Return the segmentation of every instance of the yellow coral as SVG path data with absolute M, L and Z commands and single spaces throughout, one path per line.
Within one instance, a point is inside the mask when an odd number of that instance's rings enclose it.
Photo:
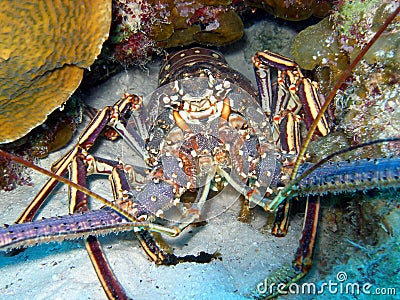
M 0 143 L 10 142 L 23 136 L 46 119 L 47 115 L 65 102 L 78 86 L 83 76 L 83 68 L 89 67 L 100 52 L 102 44 L 108 36 L 111 19 L 111 1 L 99 0 L 83 0 L 79 1 L 65 0 L 54 1 L 50 0 L 12 1 L 1 0 L 0 23 L 0 85 Z

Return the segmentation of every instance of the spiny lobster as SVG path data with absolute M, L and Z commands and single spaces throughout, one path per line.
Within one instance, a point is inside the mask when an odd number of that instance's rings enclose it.
M 203 48 L 194 48 L 171 54 L 160 73 L 160 87 L 148 99 L 148 105 L 144 107 L 142 98 L 127 93 L 113 106 L 99 111 L 81 135 L 76 146 L 53 165 L 53 175 L 18 220 L 16 225 L 10 225 L 0 230 L 0 246 L 4 249 L 26 246 L 40 242 L 87 236 L 86 246 L 108 298 L 128 298 L 107 263 L 97 239 L 93 236 L 107 232 L 133 230 L 149 258 L 158 264 L 173 265 L 183 262 L 209 262 L 218 257 L 218 253 L 180 257 L 162 248 L 157 232 L 177 236 L 189 226 L 201 220 L 210 190 L 223 191 L 227 182 L 244 196 L 243 215 L 252 206 L 259 206 L 268 212 L 277 205 L 270 200 L 288 183 L 301 144 L 300 119 L 304 119 L 307 127 L 311 127 L 324 101 L 316 83 L 304 77 L 299 67 L 290 59 L 267 51 L 258 53 L 253 59 L 258 87 L 258 94 L 240 73 L 229 67 L 219 52 Z M 278 278 L 272 278 L 272 283 L 288 285 L 304 276 L 312 266 L 319 210 L 319 194 L 338 189 L 339 182 L 343 190 L 363 189 L 381 186 L 398 186 L 400 174 L 398 157 L 371 161 L 343 162 L 323 166 L 309 176 L 302 179 L 292 190 L 292 194 L 309 195 L 305 224 L 299 248 L 291 268 Z M 89 150 L 105 127 L 111 127 L 110 136 L 122 136 L 147 164 L 148 168 L 134 167 L 122 163 L 91 156 Z M 67 170 L 70 175 L 70 216 L 51 218 L 40 221 L 32 221 L 43 202 Z M 110 176 L 114 197 L 113 202 L 92 194 L 109 207 L 89 212 L 86 190 L 82 188 L 89 174 L 106 174 Z M 280 236 L 286 234 L 290 201 L 285 201 L 279 205 L 273 233 Z M 317 133 L 324 136 L 330 132 L 329 117 L 322 115 L 322 119 L 316 123 Z M 273 83 L 270 72 L 278 69 L 278 83 Z M 276 288 L 270 295 L 253 293 L 255 297 L 277 296 Z M 189 192 L 197 192 L 195 200 L 187 200 Z M 304 163 L 299 172 L 304 172 L 309 166 Z M 177 211 L 168 214 L 172 206 Z M 134 182 L 130 186 L 128 177 Z

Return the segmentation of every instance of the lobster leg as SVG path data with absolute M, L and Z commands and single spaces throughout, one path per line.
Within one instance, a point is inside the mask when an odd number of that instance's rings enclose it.
M 127 166 L 115 161 L 107 160 L 88 155 L 85 159 L 87 167 L 90 171 L 90 175 L 94 174 L 109 175 L 109 178 L 113 192 L 114 201 L 123 207 L 127 210 L 132 210 L 130 195 L 132 195 L 130 184 L 127 179 L 126 173 L 128 169 L 132 176 L 136 178 L 136 173 L 131 166 Z M 122 288 L 119 284 L 107 262 L 97 238 L 90 236 L 85 244 L 97 274 L 109 299 L 118 295 L 108 294 L 110 291 L 123 292 Z M 165 251 L 161 249 L 150 233 L 146 229 L 135 231 L 135 234 L 149 258 L 158 264 L 162 264 L 168 255 Z M 88 209 L 87 204 L 86 195 L 70 187 L 70 207 L 75 207 L 71 213 L 80 212 L 86 212 Z M 86 177 L 86 167 L 81 163 L 80 167 L 73 168 L 81 160 L 78 156 L 71 165 L 71 179 L 82 178 L 80 184 L 83 184 Z M 141 184 L 141 182 L 136 182 L 136 184 Z M 152 214 L 148 211 L 147 215 Z
M 178 227 L 181 231 L 187 227 L 191 224 L 200 220 L 200 214 L 207 199 L 209 192 L 211 181 L 212 180 L 207 180 L 205 185 L 201 187 L 197 190 L 197 196 L 194 202 L 191 206 L 187 211 L 186 216 L 176 224 L 174 226 Z
M 299 244 L 292 266 L 296 274 L 297 274 L 293 281 L 296 281 L 303 277 L 308 273 L 312 266 L 315 249 L 320 208 L 320 196 L 309 196 L 307 200 L 306 212 L 305 213 L 306 215 L 304 221 L 302 235 Z
M 94 143 L 106 125 L 110 125 L 115 128 L 121 127 L 121 123 L 118 118 L 122 114 L 130 113 L 131 110 L 136 108 L 136 105 L 140 102 L 138 97 L 127 95 L 120 100 L 112 107 L 106 107 L 97 113 L 86 128 L 86 130 L 81 134 L 75 147 L 53 165 L 53 171 L 58 175 L 62 176 L 67 172 L 67 168 L 70 167 L 70 177 L 72 181 L 85 186 L 86 180 L 86 168 L 82 159 L 80 156 L 86 156 L 87 151 Z M 85 240 L 85 246 L 93 265 L 107 295 L 111 299 L 128 299 L 128 298 L 115 276 L 105 257 L 100 243 L 97 238 L 92 236 Z M 37 212 L 58 182 L 54 178 L 50 178 L 42 188 L 38 194 L 17 220 L 16 223 L 22 223 L 32 221 Z M 70 188 L 69 191 L 70 198 L 69 213 L 82 212 L 89 210 L 87 204 L 87 196 L 81 192 Z
M 319 91 L 316 83 L 303 76 L 297 64 L 293 61 L 283 56 L 267 51 L 257 53 L 253 60 L 257 84 L 260 91 L 260 101 L 262 105 L 274 126 L 273 125 L 275 143 L 280 145 L 282 152 L 292 154 L 298 154 L 301 146 L 300 123 L 301 118 L 299 113 L 302 108 L 306 127 L 309 128 L 316 117 L 321 107 L 324 97 Z M 285 236 L 288 229 L 288 218 L 291 206 L 290 200 L 286 200 L 279 206 L 272 231 L 275 236 Z M 330 126 L 327 116 L 324 116 L 318 124 L 317 133 L 323 136 L 327 135 L 330 131 Z M 271 80 L 271 68 L 277 69 L 278 81 L 276 85 L 272 85 Z
M 110 299 L 129 299 L 122 286 L 119 282 L 111 268 L 103 251 L 102 246 L 97 237 L 90 235 L 85 240 L 85 247 L 88 253 L 93 266 L 98 277 L 109 300 Z M 83 213 L 89 210 L 87 198 L 87 195 L 73 188 L 69 187 L 69 209 L 71 214 L 79 212 Z M 86 178 L 87 172 L 86 167 L 82 158 L 77 155 L 72 161 L 69 170 L 70 180 L 79 184 L 79 185 L 86 186 Z
M 110 106 L 106 107 L 97 113 L 80 136 L 76 145 L 65 155 L 58 160 L 52 167 L 52 171 L 58 175 L 62 176 L 66 174 L 69 165 L 76 156 L 90 149 L 104 128 L 108 125 L 115 126 L 121 123 L 115 119 L 116 112 L 123 114 L 130 113 L 131 110 L 135 109 L 140 101 L 138 97 L 131 95 L 124 95 L 126 96 L 116 102 L 113 107 Z M 16 223 L 31 222 L 38 211 L 45 201 L 47 197 L 53 190 L 57 184 L 57 180 L 53 178 L 50 178 L 35 197 L 25 210 L 16 221 Z
M 272 234 L 278 237 L 282 237 L 287 235 L 289 224 L 289 217 L 291 206 L 291 201 L 290 199 L 286 199 L 283 203 L 280 204 L 278 208 L 276 213 L 274 222 L 273 227 L 271 231 Z
M 252 296 L 257 299 L 270 299 L 279 296 L 279 292 L 287 289 L 292 283 L 296 282 L 308 274 L 312 266 L 315 249 L 320 207 L 320 195 L 308 197 L 302 233 L 301 237 L 299 241 L 299 246 L 296 252 L 295 257 L 291 265 L 283 267 L 259 284 L 258 284 L 257 289 Z

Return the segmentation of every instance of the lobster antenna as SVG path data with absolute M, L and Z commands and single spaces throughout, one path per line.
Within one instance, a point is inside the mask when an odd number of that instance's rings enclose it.
M 394 19 L 400 11 L 400 6 L 398 6 L 394 12 L 388 17 L 384 23 L 368 43 L 359 53 L 356 57 L 340 77 L 333 88 L 329 94 L 326 98 L 325 102 L 312 124 L 301 148 L 298 156 L 295 163 L 291 177 L 291 182 L 295 178 L 303 157 L 304 157 L 306 150 L 319 122 L 341 86 L 345 81 L 357 64 L 376 41 L 381 35 L 388 26 Z
M 20 157 L 16 156 L 1 149 L 0 150 L 0 155 L 8 159 L 16 162 L 33 169 L 40 173 L 50 177 L 71 187 L 76 189 L 81 192 L 98 200 L 102 203 L 110 207 L 125 217 L 132 222 L 136 222 L 135 218 L 127 212 L 123 210 L 105 198 L 93 192 L 85 187 L 78 184 L 70 180 L 56 174 L 34 164 Z
M 327 162 L 334 157 L 363 147 L 377 144 L 381 143 L 392 142 L 396 142 L 400 141 L 400 137 L 395 137 L 391 138 L 388 138 L 375 140 L 348 147 L 344 149 L 339 150 L 332 153 L 323 158 L 305 171 L 302 175 L 293 180 L 283 189 L 280 192 L 266 207 L 266 210 L 270 211 L 274 211 L 278 206 L 286 197 L 290 195 L 290 193 L 293 189 L 293 186 L 297 185 L 301 180 L 305 178 L 321 166 Z
M 334 157 L 360 148 L 381 143 L 391 142 L 395 142 L 400 141 L 400 137 L 393 137 L 391 138 L 387 138 L 369 141 L 364 143 L 360 143 L 360 144 L 348 147 L 344 149 L 339 150 L 332 153 L 323 158 L 308 169 L 300 176 L 294 180 L 293 185 L 297 184 L 300 181 L 306 177 L 315 170 L 327 162 Z

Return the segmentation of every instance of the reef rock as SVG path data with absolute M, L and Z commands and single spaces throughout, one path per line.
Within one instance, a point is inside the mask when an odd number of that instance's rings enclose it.
M 288 0 L 284 1 L 280 0 L 247 0 L 246 3 L 249 6 L 263 9 L 275 16 L 284 19 L 294 21 L 299 21 L 307 19 L 312 16 L 321 17 L 321 18 L 327 16 L 332 6 L 333 1 L 329 0 Z
M 188 45 L 195 43 L 211 46 L 223 46 L 238 40 L 242 37 L 244 27 L 242 21 L 235 11 L 232 1 L 220 0 L 187 1 L 183 0 L 174 1 L 168 0 L 155 1 L 151 0 L 113 0 L 113 22 L 111 43 L 115 44 L 115 51 L 114 58 L 124 64 L 145 64 L 152 53 L 161 51 L 161 49 Z
M 369 50 L 353 71 L 349 79 L 340 94 L 336 96 L 336 114 L 340 119 L 339 127 L 345 132 L 353 143 L 358 143 L 388 137 L 399 136 L 400 120 L 399 80 L 400 58 L 399 46 L 400 36 L 400 17 L 398 16 Z M 327 93 L 350 63 L 375 34 L 386 19 L 398 7 L 399 2 L 395 0 L 378 1 L 374 0 L 358 0 L 354 1 L 343 1 L 336 8 L 332 15 L 319 23 L 304 30 L 296 37 L 293 47 L 293 54 L 296 61 L 303 69 L 315 69 L 323 90 Z M 364 152 L 368 156 L 400 154 L 400 143 L 387 143 L 382 146 Z

